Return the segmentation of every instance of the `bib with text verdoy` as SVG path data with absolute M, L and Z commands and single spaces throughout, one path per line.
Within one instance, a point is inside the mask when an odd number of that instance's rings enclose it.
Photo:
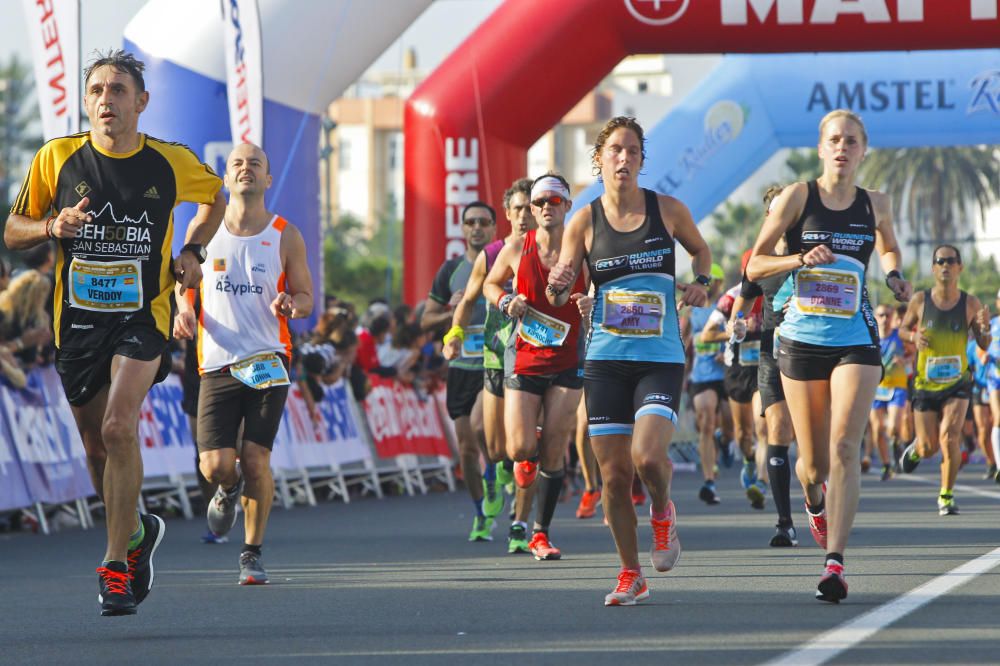
M 801 269 L 796 276 L 795 287 L 796 291 L 795 296 L 798 309 L 804 314 L 844 318 L 852 318 L 859 310 L 861 291 L 860 279 L 857 273 L 851 271 L 828 268 Z
M 483 354 L 485 338 L 484 337 L 484 325 L 470 326 L 464 330 L 464 336 L 462 345 L 461 356 L 464 358 L 482 358 Z
M 950 355 L 948 356 L 931 356 L 926 359 L 925 370 L 925 374 L 928 381 L 936 383 L 948 383 L 953 382 L 959 379 L 961 375 L 961 357 L 957 355 Z
M 289 378 L 283 362 L 275 352 L 269 352 L 255 355 L 234 364 L 230 367 L 229 371 L 232 376 L 249 387 L 260 390 L 276 386 L 289 385 Z
M 73 257 L 69 269 L 69 299 L 71 307 L 98 312 L 133 312 L 141 309 L 143 305 L 141 266 L 138 260 L 127 260 L 111 262 L 90 262 Z
M 529 306 L 521 318 L 518 330 L 518 337 L 524 341 L 536 347 L 552 347 L 561 346 L 568 336 L 570 329 L 570 324 L 540 312 Z
M 894 394 L 895 388 L 879 386 L 876 388 L 875 399 L 876 401 L 887 402 L 891 400 Z
M 748 342 L 746 341 L 740 343 L 739 352 L 739 364 L 742 366 L 754 366 L 759 365 L 760 351 L 760 341 L 757 340 Z
M 602 330 L 610 334 L 623 337 L 662 337 L 665 309 L 665 298 L 663 293 L 620 290 L 609 290 L 604 294 Z

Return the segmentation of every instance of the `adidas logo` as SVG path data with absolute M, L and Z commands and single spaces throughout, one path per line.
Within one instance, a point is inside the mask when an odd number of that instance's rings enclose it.
M 155 186 L 152 186 L 142 195 L 146 198 L 159 199 L 160 197 Z

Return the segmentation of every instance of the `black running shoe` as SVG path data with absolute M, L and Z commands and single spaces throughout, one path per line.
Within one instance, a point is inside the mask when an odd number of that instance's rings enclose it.
M 132 615 L 136 614 L 136 602 L 132 591 L 131 582 L 132 578 L 127 564 L 122 562 L 107 562 L 105 566 L 100 567 L 96 570 L 99 576 L 99 594 L 98 599 L 101 606 L 101 616 L 107 616 Z
M 911 443 L 904 451 L 900 460 L 903 472 L 908 474 L 913 472 L 919 464 L 921 459 L 916 450 L 916 443 Z
M 794 527 L 790 525 L 786 526 L 779 524 L 776 527 L 776 532 L 768 544 L 772 547 L 793 547 L 798 546 L 797 534 Z
M 136 605 L 140 604 L 147 596 L 153 584 L 154 572 L 152 558 L 163 537 L 165 530 L 164 521 L 158 516 L 151 514 L 141 514 L 140 519 L 144 527 L 145 533 L 143 538 L 139 545 L 133 550 L 128 550 L 128 563 Z
M 714 484 L 705 483 L 699 490 L 699 499 L 710 505 L 715 505 L 720 503 L 721 501 L 716 491 Z

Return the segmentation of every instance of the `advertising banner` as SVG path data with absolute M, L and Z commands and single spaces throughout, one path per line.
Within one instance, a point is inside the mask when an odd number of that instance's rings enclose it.
M 35 79 L 35 90 L 42 122 L 43 136 L 46 141 L 80 131 L 80 122 L 82 93 L 80 85 L 81 71 L 79 38 L 80 32 L 80 10 L 78 0 L 22 0 L 27 26 L 27 34 L 32 48 Z
M 373 388 L 364 403 L 377 455 L 382 458 L 408 454 L 451 457 L 452 453 L 442 429 L 434 400 L 429 397 L 422 399 L 413 388 L 392 380 L 372 375 L 370 379 Z
M 257 0 L 222 0 L 224 49 L 226 64 L 226 77 L 230 127 L 233 145 L 240 143 L 251 143 L 263 147 L 263 56 L 260 19 Z

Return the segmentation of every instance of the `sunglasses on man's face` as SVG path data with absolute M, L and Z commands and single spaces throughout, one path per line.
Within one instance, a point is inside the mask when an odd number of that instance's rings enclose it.
M 539 208 L 543 208 L 546 204 L 550 204 L 555 207 L 563 204 L 566 200 L 566 198 L 559 195 L 554 195 L 549 197 L 532 200 L 532 205 Z
M 467 218 L 463 220 L 463 224 L 470 227 L 474 225 L 482 227 L 487 227 L 494 223 L 490 217 L 474 217 L 472 218 Z
M 950 256 L 948 257 L 939 257 L 935 258 L 934 263 L 939 266 L 946 265 L 951 265 L 958 264 L 959 262 L 957 257 Z

